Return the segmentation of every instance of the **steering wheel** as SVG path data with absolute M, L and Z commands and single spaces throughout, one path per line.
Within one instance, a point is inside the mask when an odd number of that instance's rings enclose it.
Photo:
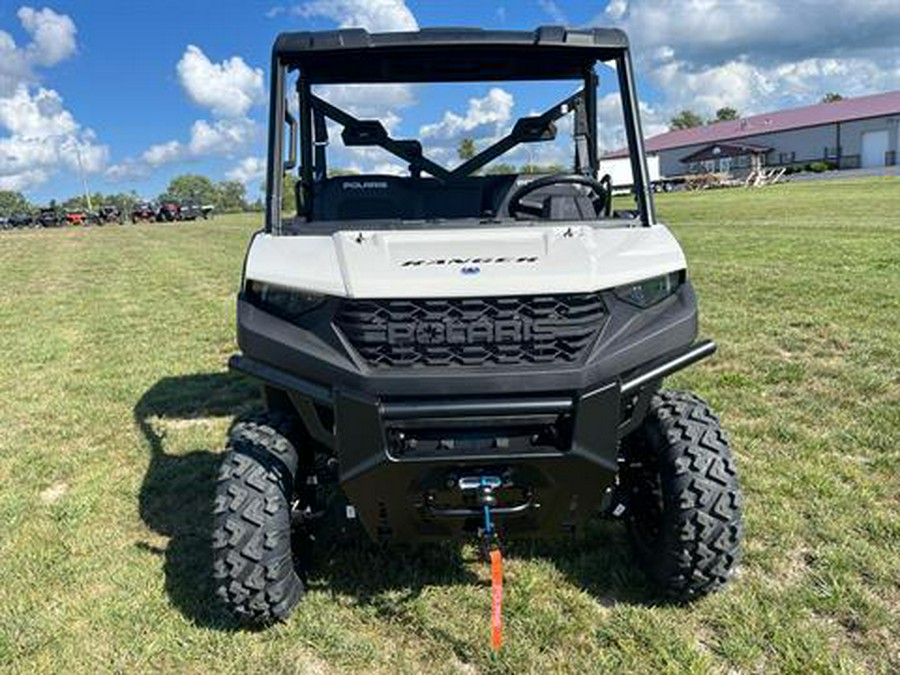
M 532 181 L 520 187 L 511 195 L 507 205 L 507 211 L 510 217 L 525 215 L 539 218 L 543 212 L 543 206 L 532 202 L 523 201 L 525 197 L 536 191 L 551 185 L 560 185 L 567 184 L 584 186 L 590 189 L 595 196 L 593 202 L 595 210 L 598 215 L 608 210 L 610 191 L 607 186 L 611 184 L 606 179 L 599 181 L 581 174 L 566 174 L 562 173 L 543 177 Z

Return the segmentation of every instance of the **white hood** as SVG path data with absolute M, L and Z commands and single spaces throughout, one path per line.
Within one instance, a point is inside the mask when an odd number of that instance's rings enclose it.
M 254 238 L 248 255 L 246 279 L 332 295 L 359 298 L 423 298 L 514 295 L 596 291 L 686 268 L 686 263 L 680 247 L 666 226 L 597 228 L 581 225 L 534 227 L 389 231 L 342 231 L 329 236 L 276 236 L 261 234 Z

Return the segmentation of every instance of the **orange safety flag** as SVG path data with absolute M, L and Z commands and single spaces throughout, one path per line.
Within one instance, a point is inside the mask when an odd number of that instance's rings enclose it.
M 494 549 L 490 551 L 492 608 L 491 613 L 491 630 L 492 646 L 494 650 L 499 650 L 502 644 L 502 610 L 503 588 L 502 557 L 500 549 Z

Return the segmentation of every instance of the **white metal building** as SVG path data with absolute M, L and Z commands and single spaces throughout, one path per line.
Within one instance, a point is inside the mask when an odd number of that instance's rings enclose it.
M 659 156 L 661 176 L 669 177 L 706 172 L 737 171 L 761 164 L 768 167 L 797 166 L 819 161 L 827 161 L 842 169 L 847 168 L 893 166 L 900 163 L 900 91 L 885 93 L 756 115 L 732 121 L 724 121 L 689 129 L 671 131 L 646 139 L 647 152 Z M 626 154 L 621 151 L 606 156 L 614 157 Z

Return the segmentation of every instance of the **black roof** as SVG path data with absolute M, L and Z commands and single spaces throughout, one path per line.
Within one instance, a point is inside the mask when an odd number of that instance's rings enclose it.
M 543 26 L 531 31 L 486 30 L 475 28 L 427 28 L 412 32 L 370 33 L 363 29 L 281 33 L 274 44 L 274 56 L 290 67 L 299 69 L 312 84 L 341 83 L 517 80 L 544 79 L 579 79 L 595 61 L 615 58 L 628 48 L 627 36 L 619 29 L 569 29 L 558 26 Z

